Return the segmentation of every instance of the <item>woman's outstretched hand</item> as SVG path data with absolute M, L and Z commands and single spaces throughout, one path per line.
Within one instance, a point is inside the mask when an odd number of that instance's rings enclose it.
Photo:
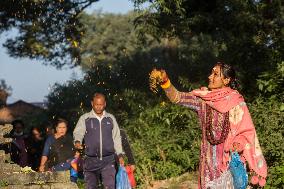
M 165 70 L 161 70 L 153 69 L 151 73 L 150 74 L 149 78 L 150 90 L 151 90 L 155 93 L 159 92 L 158 91 L 158 85 L 162 85 L 168 81 L 168 78 L 167 74 Z
M 165 70 L 162 69 L 161 71 L 160 69 L 162 81 L 161 85 L 162 84 L 166 83 L 169 79 L 167 74 Z

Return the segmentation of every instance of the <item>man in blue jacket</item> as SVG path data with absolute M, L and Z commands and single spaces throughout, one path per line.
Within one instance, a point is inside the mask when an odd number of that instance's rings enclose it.
M 86 189 L 97 189 L 100 177 L 102 179 L 102 183 L 106 189 L 115 189 L 115 176 L 116 172 L 115 165 L 115 154 L 119 157 L 120 164 L 124 164 L 122 147 L 121 142 L 120 130 L 116 121 L 115 117 L 111 114 L 105 111 L 106 104 L 106 100 L 104 95 L 100 93 L 95 93 L 91 102 L 92 106 L 92 111 L 81 116 L 73 132 L 75 144 L 75 148 L 82 148 L 82 142 L 84 139 L 85 147 L 85 154 L 86 156 L 84 160 L 84 177 L 86 185 Z

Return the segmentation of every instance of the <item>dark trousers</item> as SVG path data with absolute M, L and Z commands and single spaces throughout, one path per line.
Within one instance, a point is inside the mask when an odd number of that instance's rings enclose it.
M 85 188 L 88 189 L 98 189 L 99 187 L 100 179 L 105 189 L 115 189 L 115 179 L 116 171 L 115 167 L 114 158 L 109 158 L 109 157 L 102 160 L 100 160 L 96 158 L 90 157 L 86 157 L 84 161 L 84 172 Z

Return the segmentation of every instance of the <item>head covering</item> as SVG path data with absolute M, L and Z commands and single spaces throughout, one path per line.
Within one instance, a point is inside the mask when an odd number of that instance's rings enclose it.
M 237 90 L 234 90 L 229 87 L 225 87 L 220 89 L 212 90 L 214 91 L 210 91 L 205 87 L 200 88 L 202 89 L 193 90 L 192 93 L 196 96 L 200 97 L 207 104 L 218 111 L 222 113 L 228 112 L 230 110 L 241 102 L 244 102 L 244 100 Z

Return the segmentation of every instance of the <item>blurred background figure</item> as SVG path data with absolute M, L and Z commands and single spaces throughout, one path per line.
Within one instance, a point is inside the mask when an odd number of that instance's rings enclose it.
M 80 156 L 80 152 L 79 150 L 75 150 L 75 154 L 73 159 L 71 161 L 71 166 L 70 173 L 71 181 L 77 183 L 78 178 L 79 174 L 79 168 L 80 170 L 79 166 Z
M 28 165 L 28 156 L 26 147 L 26 143 L 27 135 L 24 134 L 24 128 L 25 128 L 24 124 L 22 120 L 15 120 L 12 122 L 13 128 L 13 129 L 10 134 L 10 136 L 13 140 L 12 141 L 10 150 L 11 156 L 11 160 L 22 167 L 24 167 Z
M 70 170 L 71 165 L 70 164 L 74 156 L 73 151 L 73 138 L 69 135 L 67 133 L 68 122 L 66 120 L 62 119 L 58 119 L 55 125 L 55 130 L 57 131 L 53 134 L 48 136 L 45 142 L 44 147 L 41 158 L 40 166 L 39 167 L 39 171 L 42 172 L 46 170 L 47 167 L 49 169 L 47 170 L 56 171 L 63 171 Z
M 55 131 L 54 126 L 53 128 L 52 124 L 48 123 L 45 127 L 45 130 L 46 138 L 48 138 L 48 136 L 54 135 Z
M 27 141 L 27 145 L 28 159 L 29 165 L 33 170 L 38 171 L 38 168 L 40 164 L 41 155 L 43 150 L 44 144 L 45 141 L 41 131 L 40 128 L 36 127 L 33 127 L 30 132 L 30 134 Z

